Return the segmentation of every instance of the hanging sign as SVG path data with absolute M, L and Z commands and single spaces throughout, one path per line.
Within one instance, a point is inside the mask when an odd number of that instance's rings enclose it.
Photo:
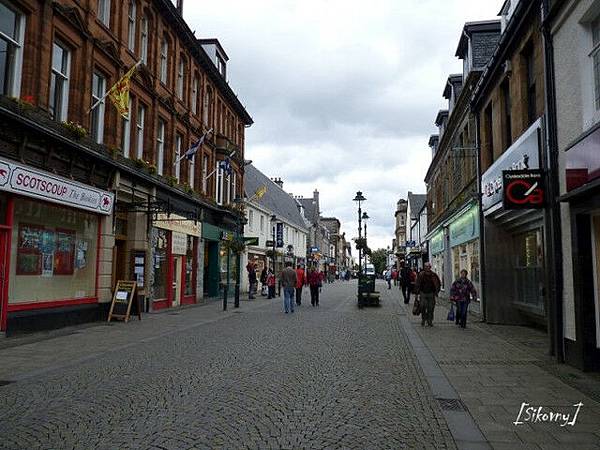
M 284 246 L 283 233 L 283 223 L 280 222 L 276 224 L 276 247 L 279 248 L 283 248 Z
M 516 170 L 512 171 L 503 171 L 503 206 L 505 210 L 518 209 L 542 209 L 545 205 L 545 188 L 543 172 L 540 170 Z
M 114 194 L 43 171 L 4 159 L 0 159 L 0 190 L 6 191 L 63 205 L 86 210 L 101 214 L 108 215 L 112 214 L 114 202 Z

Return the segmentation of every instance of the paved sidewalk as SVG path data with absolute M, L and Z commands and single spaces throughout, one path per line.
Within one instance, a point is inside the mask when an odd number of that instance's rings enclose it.
M 600 449 L 600 404 L 597 400 L 600 392 L 600 375 L 583 373 L 572 367 L 554 363 L 545 353 L 547 346 L 547 337 L 545 333 L 531 328 L 514 326 L 494 326 L 471 321 L 464 330 L 446 320 L 449 307 L 447 301 L 439 301 L 435 311 L 434 327 L 421 327 L 420 318 L 411 314 L 413 299 L 406 309 L 415 330 L 420 335 L 490 444 L 497 449 L 532 448 L 555 449 L 575 448 L 580 449 Z M 574 404 L 583 403 L 574 426 L 562 426 L 558 423 L 526 422 L 527 415 L 525 409 L 521 417 L 523 424 L 514 425 L 524 402 L 535 408 L 543 407 L 542 412 L 576 413 Z

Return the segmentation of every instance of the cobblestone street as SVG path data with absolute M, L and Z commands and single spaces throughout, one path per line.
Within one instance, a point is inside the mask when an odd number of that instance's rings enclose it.
M 382 308 L 358 311 L 355 302 L 356 283 L 325 285 L 320 308 L 312 308 L 307 298 L 294 314 L 284 315 L 279 301 L 242 302 L 241 310 L 222 313 L 218 304 L 181 310 L 175 317 L 170 313 L 145 316 L 143 322 L 86 328 L 75 334 L 1 350 L 0 360 L 13 361 L 12 377 L 8 365 L 3 365 L 1 380 L 19 380 L 0 388 L 0 432 L 3 448 L 100 448 L 105 449 L 148 448 L 398 448 L 407 447 L 456 448 L 449 429 L 424 377 L 399 320 L 403 310 L 397 302 L 386 302 Z M 100 343 L 115 331 L 120 336 L 108 347 Z M 16 369 L 28 359 L 32 372 L 26 374 Z M 30 359 L 43 358 L 37 365 Z

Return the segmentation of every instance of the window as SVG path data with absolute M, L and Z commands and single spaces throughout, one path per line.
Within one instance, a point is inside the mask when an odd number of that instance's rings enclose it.
M 53 47 L 52 66 L 49 107 L 52 117 L 56 120 L 61 122 L 67 120 L 69 85 L 70 63 L 70 52 L 61 44 L 54 42 Z
M 131 141 L 130 136 L 131 138 L 131 120 L 132 100 L 131 96 L 128 101 L 128 107 L 129 113 L 127 117 L 123 117 L 122 122 L 123 129 L 122 142 L 122 149 L 124 157 L 129 158 L 130 154 Z
M 597 110 L 600 110 L 600 15 L 592 24 L 593 49 L 590 55 L 592 59 L 593 63 L 594 80 L 595 92 L 595 106 Z
M 156 157 L 155 161 L 158 175 L 163 175 L 164 163 L 164 152 L 165 130 L 165 123 L 163 119 L 159 119 L 158 125 L 157 136 L 157 140 Z
M 175 155 L 175 162 L 176 160 L 175 169 L 175 176 L 178 182 L 180 181 L 180 177 L 181 163 L 179 160 L 180 159 L 182 143 L 182 136 L 178 133 L 176 134 L 175 143 L 176 150 Z
M 251 209 L 249 212 L 248 221 L 249 228 L 252 232 L 254 229 L 254 213 Z
M 195 184 L 195 154 L 189 162 L 189 170 L 188 174 L 189 178 L 188 182 L 190 187 L 193 189 Z
M 207 180 L 208 174 L 208 156 L 204 154 L 202 164 L 202 191 L 205 195 L 207 192 L 207 188 L 208 178 Z
M 209 88 L 208 90 L 207 88 L 205 96 L 204 94 L 203 111 L 203 122 L 205 126 L 208 126 L 209 120 L 210 111 L 212 100 L 212 92 Z
M 165 84 L 167 84 L 168 76 L 168 41 L 164 37 L 161 44 L 160 61 L 160 81 Z
M 143 159 L 144 137 L 145 113 L 145 108 L 143 104 L 139 104 L 137 109 L 136 126 L 136 143 L 137 159 Z
M 264 232 L 265 218 L 262 214 L 260 217 L 260 229 L 261 233 Z
M 220 166 L 220 161 L 216 162 L 215 194 L 215 200 L 219 205 L 223 205 L 223 183 L 224 175 L 223 171 Z
M 527 92 L 527 109 L 528 125 L 532 124 L 537 119 L 536 90 L 535 68 L 534 63 L 534 51 L 531 44 L 524 55 L 525 61 Z
M 136 26 L 136 5 L 135 1 L 131 0 L 129 3 L 128 12 L 128 47 L 133 53 L 135 50 Z
M 184 92 L 185 70 L 185 60 L 181 57 L 179 64 L 177 82 L 177 95 L 182 101 L 184 98 Z
M 194 77 L 192 88 L 191 109 L 193 114 L 197 115 L 198 113 L 198 101 L 197 103 L 198 92 L 199 82 L 198 77 Z
M 97 15 L 98 19 L 107 27 L 111 26 L 110 25 L 110 0 L 98 0 Z
M 512 119 L 511 114 L 511 110 L 512 106 L 511 102 L 510 87 L 508 80 L 507 80 L 502 83 L 501 88 L 503 101 L 504 117 L 504 121 L 503 128 L 505 141 L 504 146 L 505 149 L 509 147 L 512 143 L 512 128 L 511 123 Z
M 226 77 L 226 65 L 224 59 L 219 55 L 217 55 L 216 58 L 216 66 L 220 74 L 224 77 Z
M 148 44 L 149 24 L 148 17 L 144 16 L 141 22 L 141 59 L 144 64 L 148 66 Z
M 0 2 L 0 94 L 16 97 L 20 97 L 20 87 L 22 66 L 23 48 L 25 25 L 25 19 L 23 15 Z
M 105 94 L 106 84 L 106 80 L 104 76 L 96 72 L 94 72 L 92 79 L 92 106 L 96 105 L 91 112 L 91 124 L 90 128 L 92 137 L 95 142 L 102 144 L 103 142 L 104 121 L 105 103 L 103 98 Z
M 231 178 L 231 191 L 230 202 L 233 203 L 233 202 L 237 196 L 237 174 L 234 172 L 230 178 Z
M 152 227 L 152 240 L 154 244 L 152 264 L 153 276 L 152 292 L 155 299 L 162 299 L 167 297 L 168 259 L 168 231 L 160 228 Z

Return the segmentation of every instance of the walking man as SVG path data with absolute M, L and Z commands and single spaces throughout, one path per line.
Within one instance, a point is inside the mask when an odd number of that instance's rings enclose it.
M 391 289 L 391 282 L 392 278 L 391 274 L 391 270 L 392 269 L 388 268 L 385 273 L 385 280 L 386 280 L 388 285 L 388 289 Z
M 286 314 L 289 312 L 294 313 L 294 304 L 293 299 L 296 286 L 297 282 L 297 278 L 296 271 L 292 267 L 292 263 L 287 261 L 285 269 L 281 272 L 281 281 L 284 293 L 284 309 Z
M 411 290 L 411 270 L 406 266 L 404 261 L 400 262 L 401 267 L 399 275 L 400 282 L 400 286 L 404 300 L 404 304 L 408 304 L 410 300 Z
M 420 272 L 417 278 L 415 289 L 415 293 L 420 297 L 422 312 L 421 316 L 422 318 L 421 325 L 424 326 L 426 322 L 431 328 L 433 325 L 433 318 L 436 298 L 441 288 L 441 283 L 439 277 L 431 269 L 431 263 L 426 262 L 424 266 L 424 270 Z
M 321 283 L 321 279 L 320 272 L 316 271 L 314 267 L 311 267 L 308 272 L 307 281 L 309 285 L 310 289 L 311 297 L 311 304 L 313 307 L 319 305 L 319 291 Z
M 297 280 L 296 285 L 296 305 L 299 306 L 301 305 L 301 300 L 303 287 L 306 283 L 305 274 L 304 270 L 301 265 L 298 265 L 296 271 Z
M 249 285 L 249 299 L 255 299 L 256 292 L 257 290 L 257 286 L 258 282 L 256 272 L 256 266 L 254 262 L 250 261 L 247 266 Z
M 472 298 L 477 299 L 477 293 L 471 281 L 467 278 L 468 272 L 464 269 L 460 271 L 460 276 L 452 285 L 450 293 L 450 299 L 456 303 L 456 324 L 462 328 L 466 328 L 466 323 L 468 310 L 468 306 Z

